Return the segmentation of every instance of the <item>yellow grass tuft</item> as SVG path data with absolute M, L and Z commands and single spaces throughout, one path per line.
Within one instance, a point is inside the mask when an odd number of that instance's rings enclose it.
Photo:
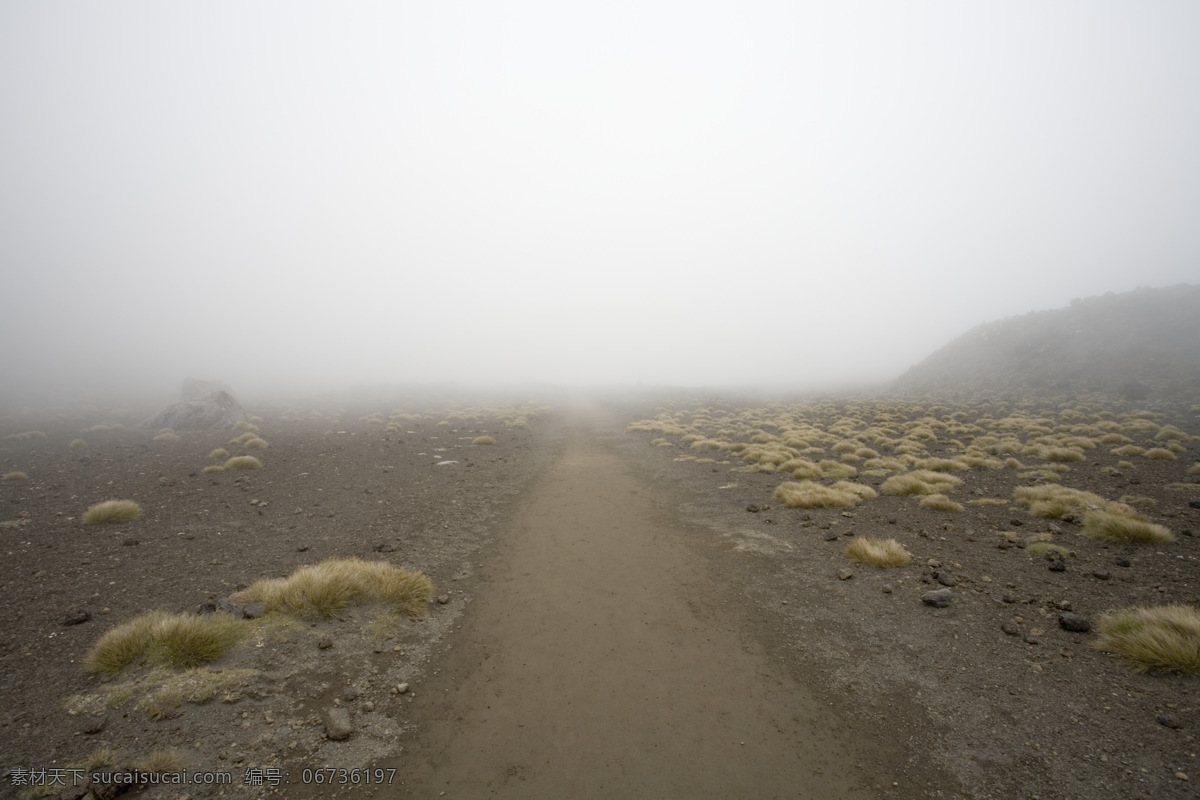
M 144 661 L 160 666 L 182 669 L 198 666 L 218 658 L 234 646 L 240 638 L 243 628 L 234 617 L 224 614 L 197 615 L 193 614 L 173 614 L 163 611 L 151 611 L 106 632 L 95 644 L 84 659 L 84 668 L 91 672 L 113 675 L 132 665 Z
M 84 439 L 80 438 L 76 438 L 69 443 L 69 447 L 73 449 L 82 449 L 87 447 L 87 443 Z
M 871 537 L 856 537 L 846 547 L 844 553 L 850 559 L 857 562 L 882 567 L 898 567 L 906 565 L 911 562 L 912 556 L 903 545 L 893 538 L 884 540 Z
M 1175 540 L 1174 535 L 1166 527 L 1127 515 L 1096 511 L 1085 514 L 1082 531 L 1083 535 L 1096 540 L 1118 543 L 1169 543 Z
M 235 424 L 233 430 L 241 432 L 248 432 L 253 433 L 258 431 L 257 426 L 247 421 L 240 421 Z
M 244 447 L 251 450 L 260 449 L 265 449 L 269 447 L 269 443 L 265 440 L 257 436 L 248 440 L 244 443 Z
M 215 465 L 208 465 L 203 468 L 202 473 L 209 474 L 224 471 L 225 467 L 222 465 L 219 464 Z
M 251 456 L 236 456 L 228 459 L 222 467 L 227 470 L 258 469 L 263 466 L 261 461 L 255 457 Z
M 176 442 L 180 441 L 180 436 L 170 429 L 162 429 L 153 437 L 153 441 L 168 442 Z
M 1162 460 L 1176 460 L 1177 456 L 1172 450 L 1166 448 L 1158 447 L 1146 451 L 1144 455 L 1146 458 Z
M 229 452 L 224 448 L 216 448 L 209 453 L 209 458 L 214 459 L 225 459 L 229 458 Z
M 1185 605 L 1169 605 L 1154 607 L 1137 607 L 1115 610 L 1102 615 L 1097 622 L 1098 637 L 1093 645 L 1098 649 L 1116 654 L 1126 659 L 1138 671 L 1160 670 L 1192 674 L 1200 673 L 1200 609 Z
M 495 445 L 496 441 L 491 435 L 485 435 L 474 438 L 472 442 L 473 445 Z M 666 442 L 666 446 L 672 446 L 670 442 Z
M 141 508 L 136 502 L 129 500 L 108 500 L 90 506 L 81 518 L 85 524 L 117 524 L 137 521 L 141 516 Z
M 960 512 L 964 509 L 962 505 L 952 500 L 947 495 L 936 493 L 922 497 L 919 503 L 921 507 L 928 509 L 939 511 L 954 512 Z
M 3 474 L 2 479 L 4 481 L 23 481 L 28 480 L 28 474 L 22 471 L 11 471 Z
M 831 486 L 827 486 L 808 480 L 797 482 L 788 482 L 777 487 L 774 493 L 774 498 L 790 508 L 848 507 L 856 505 L 863 500 L 875 498 L 876 494 L 874 490 L 867 486 L 846 481 L 840 481 Z
M 948 474 L 929 470 L 916 470 L 911 472 L 894 475 L 888 478 L 880 488 L 886 494 L 902 495 L 911 494 L 927 495 L 932 494 L 944 494 L 952 490 L 961 484 L 961 480 Z
M 311 619 L 327 618 L 350 606 L 378 602 L 389 606 L 401 613 L 417 616 L 425 613 L 425 604 L 432 598 L 433 584 L 424 574 L 391 565 L 386 562 L 350 558 L 332 559 L 299 568 L 287 579 L 266 579 L 255 582 L 246 592 L 250 600 L 263 601 L 268 610 Z

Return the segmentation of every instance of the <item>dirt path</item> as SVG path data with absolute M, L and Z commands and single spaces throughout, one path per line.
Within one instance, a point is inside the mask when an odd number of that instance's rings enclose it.
M 666 513 L 629 475 L 588 416 L 575 423 L 563 456 L 522 502 L 504 536 L 497 560 L 483 571 L 484 581 L 437 674 L 423 682 L 411 707 L 422 728 L 400 760 L 401 796 L 463 798 L 678 798 L 871 797 L 855 767 L 865 756 L 838 743 L 833 715 L 740 633 L 736 615 L 724 608 L 707 563 L 684 546 L 685 531 L 673 528 Z

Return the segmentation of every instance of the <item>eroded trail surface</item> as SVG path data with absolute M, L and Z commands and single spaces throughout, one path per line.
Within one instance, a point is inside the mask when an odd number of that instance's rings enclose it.
M 668 512 L 632 478 L 591 417 L 578 417 L 561 459 L 520 503 L 475 600 L 437 672 L 421 685 L 412 708 L 422 727 L 400 758 L 401 796 L 463 798 L 798 798 L 870 797 L 854 767 L 864 759 L 836 740 L 831 712 L 775 665 L 740 631 L 735 614 L 724 606 L 707 562 L 689 550 Z

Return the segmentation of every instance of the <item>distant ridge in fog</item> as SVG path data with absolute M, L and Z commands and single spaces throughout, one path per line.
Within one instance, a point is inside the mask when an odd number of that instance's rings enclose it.
M 1100 392 L 1136 400 L 1151 398 L 1186 398 L 1200 393 L 1200 286 L 1183 284 L 1164 288 L 1142 288 L 1129 292 L 1073 300 L 1067 308 L 1031 313 L 981 325 L 967 332 L 907 371 L 895 382 L 895 389 L 906 392 L 962 393 L 966 394 L 1019 392 L 1049 395 Z

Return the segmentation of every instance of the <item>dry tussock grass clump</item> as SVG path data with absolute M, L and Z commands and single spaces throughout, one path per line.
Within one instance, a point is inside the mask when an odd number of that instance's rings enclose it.
M 246 432 L 229 440 L 226 444 L 235 445 L 243 445 L 247 442 L 253 439 L 258 438 L 256 434 L 252 432 Z
M 247 432 L 254 433 L 258 431 L 257 426 L 247 421 L 240 421 L 235 424 L 233 430 L 241 432 Z
M 258 469 L 263 466 L 261 461 L 255 457 L 251 456 L 235 456 L 227 460 L 224 464 L 223 469 L 230 470 L 253 469 Z
M 1084 515 L 1082 534 L 1096 540 L 1115 543 L 1166 543 L 1173 542 L 1175 538 L 1171 531 L 1164 526 L 1153 523 L 1132 515 L 1110 513 L 1101 511 L 1093 511 Z
M 3 474 L 2 479 L 4 481 L 23 481 L 28 480 L 28 474 L 22 471 L 11 471 Z
M 72 449 L 82 449 L 87 447 L 87 443 L 84 439 L 80 438 L 76 438 L 71 441 L 68 446 Z
M 221 464 L 217 464 L 215 465 L 207 465 L 202 469 L 202 473 L 206 474 L 210 474 L 224 471 L 225 467 Z
M 1144 455 L 1146 458 L 1162 460 L 1176 460 L 1177 456 L 1172 450 L 1165 448 L 1158 447 L 1146 451 Z
M 924 496 L 919 503 L 921 507 L 932 510 L 950 512 L 960 512 L 964 509 L 962 505 L 952 500 L 944 494 L 935 493 Z
M 1187 441 L 1191 438 L 1186 432 L 1173 425 L 1169 424 L 1162 427 L 1154 437 L 1155 441 Z
M 177 673 L 153 674 L 143 683 L 159 683 L 157 687 L 147 693 L 138 703 L 152 719 L 159 720 L 176 716 L 176 711 L 183 703 L 202 704 L 210 701 L 220 694 L 237 696 L 250 680 L 260 674 L 255 669 L 214 669 L 207 667 L 193 667 Z
M 1200 673 L 1200 609 L 1185 605 L 1169 605 L 1154 607 L 1137 607 L 1115 610 L 1102 615 L 1097 622 L 1098 637 L 1093 645 L 1098 649 L 1116 654 L 1127 660 L 1138 671 L 1160 670 L 1190 674 Z
M 199 666 L 219 658 L 240 640 L 243 628 L 235 618 L 225 614 L 173 614 L 163 611 L 151 611 L 108 631 L 93 646 L 84 659 L 84 666 L 88 671 L 111 675 L 118 674 L 127 667 L 143 661 L 159 666 L 182 669 Z
M 1128 444 L 1115 448 L 1110 451 L 1113 454 L 1123 458 L 1145 455 L 1146 449 L 1133 444 Z
M 209 453 L 209 458 L 216 460 L 229 458 L 230 453 L 224 448 L 216 448 Z
M 1113 514 L 1132 515 L 1134 511 L 1127 505 L 1106 499 L 1093 493 L 1057 485 L 1020 486 L 1013 491 L 1013 499 L 1017 505 L 1026 507 L 1037 517 L 1057 519 L 1067 514 L 1081 514 L 1091 511 L 1103 511 Z
M 422 573 L 394 566 L 384 561 L 368 561 L 356 558 L 340 559 L 336 558 L 299 568 L 287 579 L 267 579 L 254 582 L 247 591 L 248 599 L 263 602 L 268 610 L 311 619 L 327 618 L 350 606 L 377 602 L 385 604 L 402 613 L 415 616 L 423 615 L 433 592 L 432 582 Z
M 806 508 L 847 507 L 856 505 L 863 500 L 871 499 L 877 496 L 875 491 L 867 486 L 846 481 L 840 481 L 830 486 L 823 485 L 810 480 L 797 482 L 788 482 L 777 487 L 774 493 L 774 498 L 790 508 Z
M 129 500 L 108 500 L 90 506 L 82 516 L 82 521 L 86 524 L 113 524 L 133 522 L 140 518 L 142 512 L 140 507 L 136 502 Z
M 1190 476 L 1195 476 L 1200 475 L 1200 462 L 1196 462 L 1188 469 L 1187 474 Z
M 269 447 L 269 443 L 265 440 L 257 436 L 246 441 L 243 446 L 247 449 L 253 450 L 260 449 L 265 449 Z
M 929 470 L 917 470 L 910 472 L 891 476 L 882 484 L 881 489 L 885 494 L 902 495 L 918 495 L 945 494 L 961 484 L 961 480 L 948 474 Z
M 893 538 L 884 540 L 872 537 L 857 537 L 845 548 L 844 555 L 854 561 L 881 567 L 899 567 L 904 566 L 911 562 L 912 556 L 903 545 Z
M 472 440 L 472 445 L 495 445 L 496 441 L 493 436 L 487 435 L 477 437 Z M 672 446 L 670 442 L 666 442 L 666 446 Z
M 153 441 L 165 442 L 169 442 L 171 443 L 180 441 L 181 437 L 169 428 L 160 430 L 153 438 Z

